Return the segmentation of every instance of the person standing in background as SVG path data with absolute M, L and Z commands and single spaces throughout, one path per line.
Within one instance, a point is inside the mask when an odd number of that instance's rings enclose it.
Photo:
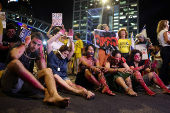
M 79 33 L 75 33 L 75 38 L 77 41 L 75 43 L 75 49 L 74 54 L 75 52 L 74 58 L 74 62 L 73 60 L 74 64 L 74 74 L 76 74 L 77 75 L 79 63 L 79 59 L 82 55 L 83 49 L 83 43 L 81 39 L 80 38 L 81 34 Z
M 118 42 L 118 47 L 122 55 L 122 57 L 123 57 L 127 60 L 128 60 L 130 49 L 131 42 L 128 38 L 127 40 L 128 36 L 128 34 L 126 29 L 120 29 L 118 32 L 119 39 Z
M 169 27 L 169 21 L 167 20 L 162 20 L 160 21 L 159 22 L 157 28 L 157 38 L 159 42 L 159 43 L 162 47 L 161 51 L 161 55 L 163 62 L 162 66 L 160 70 L 159 76 L 163 82 L 167 87 L 170 87 L 169 83 L 168 82 L 168 71 L 170 60 L 170 34 L 168 33 Z
M 3 34 L 2 41 L 0 43 L 1 43 L 0 48 L 0 55 L 1 53 L 0 58 L 0 70 L 4 70 L 5 68 L 5 63 L 8 53 L 8 52 L 10 48 L 15 42 L 20 41 L 21 43 L 21 39 L 15 34 L 16 32 L 16 27 L 13 23 L 9 23 L 8 25 L 7 23 L 6 29 L 6 33 Z

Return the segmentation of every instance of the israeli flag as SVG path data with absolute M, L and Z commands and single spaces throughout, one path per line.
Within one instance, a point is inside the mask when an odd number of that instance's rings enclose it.
M 144 25 L 144 26 L 140 33 L 142 33 L 145 37 L 146 38 L 147 38 L 146 27 L 146 25 Z
M 131 49 L 130 47 L 131 50 L 135 49 L 134 46 L 134 41 L 133 34 L 133 30 L 131 34 L 131 40 L 130 38 L 131 42 Z

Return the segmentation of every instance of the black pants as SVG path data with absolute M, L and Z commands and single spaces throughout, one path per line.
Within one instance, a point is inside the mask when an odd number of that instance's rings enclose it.
M 166 85 L 170 84 L 168 82 L 168 77 L 169 73 L 168 68 L 169 70 L 170 56 L 170 46 L 165 46 L 167 47 L 162 47 L 161 52 L 161 56 L 163 60 L 163 62 L 162 66 L 160 70 L 159 76 L 165 85 Z

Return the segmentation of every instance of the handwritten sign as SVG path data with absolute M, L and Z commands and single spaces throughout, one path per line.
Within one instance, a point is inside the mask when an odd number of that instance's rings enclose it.
M 107 31 L 107 32 L 103 30 L 94 29 L 95 35 L 94 41 L 95 47 L 105 49 L 111 48 L 109 47 L 113 46 L 114 46 L 114 47 L 118 45 L 117 33 L 116 35 L 116 33 Z
M 137 44 L 139 45 L 135 45 L 135 49 L 137 49 L 142 52 L 142 60 L 144 60 L 148 59 L 147 46 L 147 44 Z
M 62 13 L 52 13 L 52 22 L 53 26 L 62 26 Z

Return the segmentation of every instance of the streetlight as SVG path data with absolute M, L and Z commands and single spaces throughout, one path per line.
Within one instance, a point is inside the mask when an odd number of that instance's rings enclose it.
M 107 0 L 102 0 L 104 4 Z
M 103 4 L 102 5 L 102 9 L 101 18 L 99 22 L 99 24 L 102 24 L 102 19 L 104 7 L 104 5 L 107 0 L 102 0 Z

